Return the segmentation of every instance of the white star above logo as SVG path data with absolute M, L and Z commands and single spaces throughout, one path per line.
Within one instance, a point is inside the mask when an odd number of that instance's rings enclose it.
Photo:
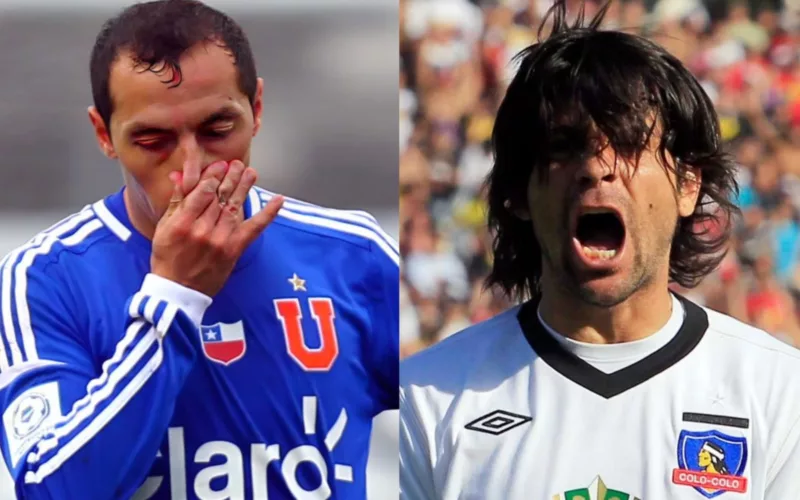
M 294 272 L 292 278 L 287 280 L 292 286 L 294 291 L 307 291 L 305 286 L 306 280 L 302 279 Z

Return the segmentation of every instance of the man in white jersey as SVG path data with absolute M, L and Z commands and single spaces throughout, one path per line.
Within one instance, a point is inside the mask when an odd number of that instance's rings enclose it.
M 519 55 L 519 69 L 498 112 L 493 137 L 495 164 L 489 179 L 489 225 L 494 235 L 494 262 L 489 281 L 523 304 L 470 328 L 409 359 L 401 365 L 401 498 L 406 499 L 601 500 L 687 500 L 709 498 L 788 500 L 800 498 L 800 352 L 760 331 L 670 293 L 669 281 L 691 288 L 721 262 L 736 207 L 730 202 L 736 190 L 734 162 L 724 153 L 715 111 L 699 84 L 679 61 L 645 38 L 597 28 L 606 9 L 586 23 L 582 12 L 568 25 L 565 1 L 558 0 L 548 15 L 552 33 Z M 722 229 L 714 234 L 697 229 L 711 223 Z

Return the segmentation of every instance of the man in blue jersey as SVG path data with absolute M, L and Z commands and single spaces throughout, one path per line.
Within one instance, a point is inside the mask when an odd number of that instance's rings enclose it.
M 367 213 L 327 209 L 283 198 L 255 187 L 256 173 L 249 167 L 251 138 L 258 132 L 262 110 L 262 87 L 246 37 L 239 26 L 227 16 L 194 0 L 160 0 L 130 7 L 104 25 L 90 58 L 94 106 L 88 111 L 102 152 L 122 164 L 126 186 L 43 232 L 7 256 L 0 268 L 0 497 L 4 499 L 187 499 L 364 498 L 371 423 L 375 414 L 397 407 L 398 255 L 396 245 Z

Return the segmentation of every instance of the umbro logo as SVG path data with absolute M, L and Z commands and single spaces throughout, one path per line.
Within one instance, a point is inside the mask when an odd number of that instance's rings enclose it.
M 530 422 L 533 418 L 512 413 L 502 410 L 496 410 L 475 420 L 467 424 L 465 427 L 467 429 L 494 435 L 499 435 L 526 423 Z

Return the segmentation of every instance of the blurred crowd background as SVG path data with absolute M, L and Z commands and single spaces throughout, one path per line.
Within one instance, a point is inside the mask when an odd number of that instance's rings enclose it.
M 260 186 L 286 195 L 330 207 L 366 210 L 374 214 L 388 233 L 397 238 L 396 98 L 397 94 L 397 0 L 205 0 L 210 5 L 225 11 L 241 23 L 250 39 L 260 75 L 265 78 L 265 107 L 262 129 L 253 144 L 253 166 L 260 172 Z M 134 0 L 0 0 L 0 133 L 0 254 L 4 254 L 60 219 L 120 188 L 122 179 L 119 167 L 99 152 L 86 112 L 91 100 L 88 69 L 90 51 L 101 23 Z M 397 498 L 397 412 L 389 412 L 377 418 L 368 477 L 370 500 Z
M 400 224 L 403 277 L 401 296 L 401 338 L 404 356 L 417 352 L 473 323 L 486 319 L 512 305 L 500 296 L 482 287 L 490 265 L 490 236 L 485 228 L 484 179 L 493 165 L 489 145 L 494 113 L 514 72 L 512 56 L 535 40 L 540 23 L 551 2 L 544 0 L 400 0 Z M 642 34 L 660 43 L 693 71 L 718 109 L 724 139 L 740 165 L 738 202 L 744 213 L 737 223 L 730 253 L 719 269 L 693 290 L 675 289 L 702 304 L 755 325 L 800 348 L 800 229 L 798 215 L 800 202 L 800 2 L 789 0 L 738 2 L 734 0 L 625 0 L 612 3 L 604 27 Z M 597 10 L 599 3 L 588 2 L 587 13 Z

